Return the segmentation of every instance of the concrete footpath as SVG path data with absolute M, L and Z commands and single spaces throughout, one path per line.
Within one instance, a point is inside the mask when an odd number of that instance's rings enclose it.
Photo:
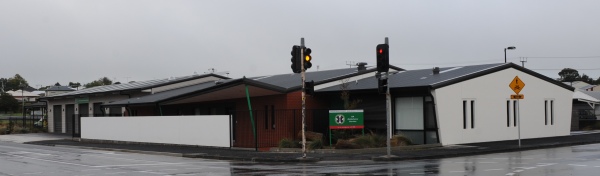
M 60 136 L 47 140 L 40 140 L 39 135 L 36 141 L 26 141 L 22 143 L 30 144 L 103 150 L 130 152 L 198 158 L 263 162 L 307 162 L 341 160 L 363 160 L 388 161 L 426 159 L 453 157 L 485 154 L 492 153 L 507 152 L 577 145 L 600 143 L 600 131 L 591 131 L 587 132 L 574 132 L 569 136 L 553 137 L 521 140 L 522 145 L 519 149 L 518 140 L 466 144 L 445 146 L 433 145 L 414 146 L 401 148 L 392 148 L 392 154 L 397 157 L 380 157 L 386 154 L 386 148 L 368 149 L 340 150 L 324 150 L 310 151 L 307 155 L 307 159 L 299 159 L 303 153 L 293 152 L 261 152 L 250 150 L 175 145 L 145 144 L 125 144 L 103 143 L 88 141 L 81 142 Z M 4 137 L 13 135 L 2 135 L 0 139 L 1 141 Z M 53 136 L 49 134 L 46 136 Z

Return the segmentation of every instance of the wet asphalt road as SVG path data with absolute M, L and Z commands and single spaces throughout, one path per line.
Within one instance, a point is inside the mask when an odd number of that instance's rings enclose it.
M 313 163 L 258 163 L 185 158 L 179 157 L 91 150 L 21 144 L 11 142 L 0 142 L 0 175 L 90 175 L 224 175 L 462 175 L 555 175 L 559 176 L 570 175 L 588 175 L 593 176 L 600 175 L 600 144 L 578 146 L 484 155 L 441 159 L 391 162 L 355 161 L 333 161 Z

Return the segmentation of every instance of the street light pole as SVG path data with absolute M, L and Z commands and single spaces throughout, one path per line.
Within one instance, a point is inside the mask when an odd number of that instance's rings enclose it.
M 22 98 L 21 96 L 22 102 L 22 115 L 23 127 L 25 127 L 25 112 L 24 105 L 25 101 L 24 92 L 24 87 L 25 87 L 21 81 L 20 85 L 22 93 Z
M 513 46 L 508 46 L 510 47 L 504 48 L 505 59 L 505 63 L 507 63 L 506 50 L 508 49 L 509 50 L 513 50 L 517 48 Z

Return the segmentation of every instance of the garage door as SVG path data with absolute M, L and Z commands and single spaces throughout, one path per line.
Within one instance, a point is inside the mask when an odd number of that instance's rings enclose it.
M 62 110 L 61 105 L 54 105 L 53 108 L 53 118 L 54 126 L 53 124 L 54 129 L 54 133 L 62 133 Z

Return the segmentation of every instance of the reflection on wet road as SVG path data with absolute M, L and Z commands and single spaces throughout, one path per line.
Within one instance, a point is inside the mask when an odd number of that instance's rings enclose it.
M 29 145 L 6 142 L 0 142 L 0 175 L 85 175 L 89 176 L 98 175 L 201 175 L 445 175 L 455 176 L 472 175 L 540 175 L 555 175 L 559 176 L 570 175 L 600 175 L 600 144 L 578 146 L 505 153 L 441 159 L 389 162 L 359 161 L 325 161 L 314 163 L 262 163 L 225 161 L 202 159 L 195 159 L 167 156 L 115 152 Z
M 505 153 L 483 155 L 442 159 L 392 162 L 379 162 L 365 161 L 343 162 L 339 161 L 333 162 L 321 162 L 313 164 L 296 164 L 292 165 L 288 164 L 242 164 L 236 163 L 232 164 L 232 173 L 244 175 L 296 174 L 303 175 L 406 175 L 510 175 L 555 175 L 559 176 L 570 175 L 600 175 L 600 144 L 589 145 L 557 148 Z

